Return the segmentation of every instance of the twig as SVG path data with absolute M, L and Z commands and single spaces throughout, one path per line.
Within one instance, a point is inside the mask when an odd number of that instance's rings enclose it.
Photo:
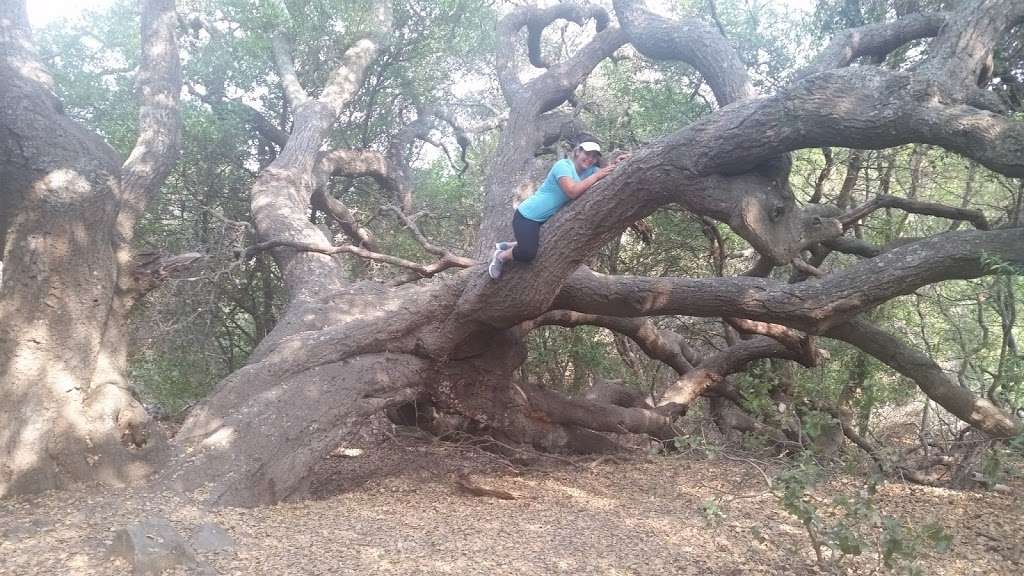
M 752 459 L 746 458 L 733 457 L 723 453 L 722 456 L 729 460 L 746 462 L 752 466 L 761 474 L 764 479 L 769 490 L 771 490 L 773 486 L 771 480 L 764 470 L 759 466 Z

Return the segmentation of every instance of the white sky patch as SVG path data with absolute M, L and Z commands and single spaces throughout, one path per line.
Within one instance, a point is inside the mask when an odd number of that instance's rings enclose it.
M 27 8 L 30 25 L 34 28 L 41 27 L 60 19 L 75 19 L 86 10 L 97 11 L 109 6 L 113 0 L 28 0 Z

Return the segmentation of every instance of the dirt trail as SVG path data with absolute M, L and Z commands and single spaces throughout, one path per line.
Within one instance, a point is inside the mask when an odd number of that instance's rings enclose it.
M 115 530 L 149 517 L 165 516 L 187 537 L 198 524 L 215 521 L 237 542 L 233 551 L 200 555 L 220 574 L 501 575 L 505 574 L 642 575 L 819 574 L 801 525 L 782 510 L 758 466 L 771 476 L 773 465 L 720 457 L 710 461 L 696 456 L 656 457 L 573 465 L 566 464 L 514 474 L 439 447 L 405 448 L 390 455 L 404 472 L 371 481 L 351 491 L 320 500 L 253 509 L 205 509 L 178 495 L 109 490 L 99 487 L 0 502 L 0 575 L 54 574 L 101 575 L 130 573 L 127 563 L 109 560 L 104 552 Z M 1012 494 L 960 492 L 898 484 L 882 485 L 877 498 L 882 511 L 916 524 L 935 519 L 955 536 L 951 553 L 922 556 L 922 573 L 934 575 L 1024 574 L 1024 486 L 1014 484 Z M 458 488 L 451 467 L 470 471 L 472 483 L 515 494 L 515 501 L 471 496 Z M 837 477 L 818 487 L 822 497 L 852 487 L 854 479 Z M 878 562 L 862 558 L 850 573 L 870 573 Z

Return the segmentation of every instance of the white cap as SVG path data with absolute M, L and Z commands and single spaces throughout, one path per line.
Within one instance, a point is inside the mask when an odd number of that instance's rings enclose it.
M 597 143 L 590 141 L 585 141 L 578 146 L 583 150 L 589 152 L 597 152 L 599 155 L 601 152 L 601 148 Z

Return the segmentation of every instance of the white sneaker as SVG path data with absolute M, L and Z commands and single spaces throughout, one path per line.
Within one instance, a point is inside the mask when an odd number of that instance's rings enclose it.
M 502 273 L 503 263 L 499 258 L 499 256 L 504 250 L 496 248 L 488 267 L 488 273 L 492 279 L 499 279 Z

